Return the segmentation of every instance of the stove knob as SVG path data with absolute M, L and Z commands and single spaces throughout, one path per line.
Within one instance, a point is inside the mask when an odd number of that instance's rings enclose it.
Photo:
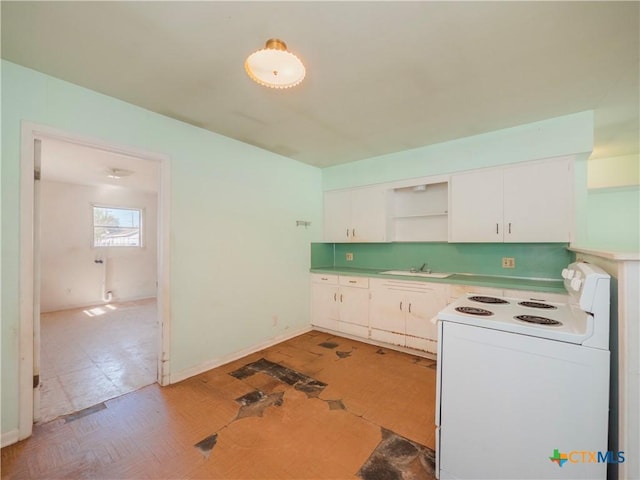
M 571 279 L 573 276 L 574 275 L 574 271 L 566 268 L 562 270 L 562 277 L 565 279 Z
M 582 280 L 578 278 L 573 278 L 571 281 L 570 285 L 573 290 L 578 292 L 582 284 Z

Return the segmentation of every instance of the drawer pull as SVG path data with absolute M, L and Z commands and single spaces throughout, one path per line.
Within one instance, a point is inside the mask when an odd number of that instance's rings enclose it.
M 349 280 L 349 284 L 350 283 L 354 284 L 358 282 L 354 280 Z
M 399 309 L 402 310 L 402 308 L 403 302 L 401 301 L 399 305 Z

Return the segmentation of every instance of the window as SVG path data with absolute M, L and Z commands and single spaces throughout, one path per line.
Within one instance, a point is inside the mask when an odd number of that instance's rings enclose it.
M 138 209 L 93 206 L 93 247 L 100 247 L 120 246 L 131 247 L 142 247 L 142 232 L 141 228 L 142 214 L 142 210 Z

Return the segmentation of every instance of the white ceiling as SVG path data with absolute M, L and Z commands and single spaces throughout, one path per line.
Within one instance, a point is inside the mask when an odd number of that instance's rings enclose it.
M 117 153 L 50 138 L 46 138 L 42 141 L 41 152 L 42 165 L 40 177 L 44 180 L 93 186 L 107 186 L 137 190 L 151 193 L 159 191 L 159 164 L 155 161 Z M 131 174 L 117 179 L 107 177 L 114 169 L 125 170 Z
M 2 2 L 2 58 L 183 121 L 316 166 L 329 166 L 586 110 L 595 110 L 595 159 L 639 153 L 639 2 L 202 2 Z M 285 91 L 267 89 L 252 82 L 243 70 L 244 58 L 271 37 L 279 37 L 307 64 L 307 77 L 301 85 Z

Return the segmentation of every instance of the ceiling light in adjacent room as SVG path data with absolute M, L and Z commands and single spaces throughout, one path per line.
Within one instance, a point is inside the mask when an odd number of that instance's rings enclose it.
M 133 172 L 128 170 L 116 168 L 109 168 L 107 171 L 107 177 L 110 178 L 114 179 L 118 179 L 129 176 L 135 172 Z
M 248 75 L 256 82 L 266 87 L 283 89 L 292 87 L 299 84 L 304 78 L 306 73 L 305 67 L 299 58 L 295 55 L 287 50 L 287 46 L 282 40 L 276 39 L 271 39 L 266 42 L 265 48 L 252 53 L 245 61 L 245 69 Z

